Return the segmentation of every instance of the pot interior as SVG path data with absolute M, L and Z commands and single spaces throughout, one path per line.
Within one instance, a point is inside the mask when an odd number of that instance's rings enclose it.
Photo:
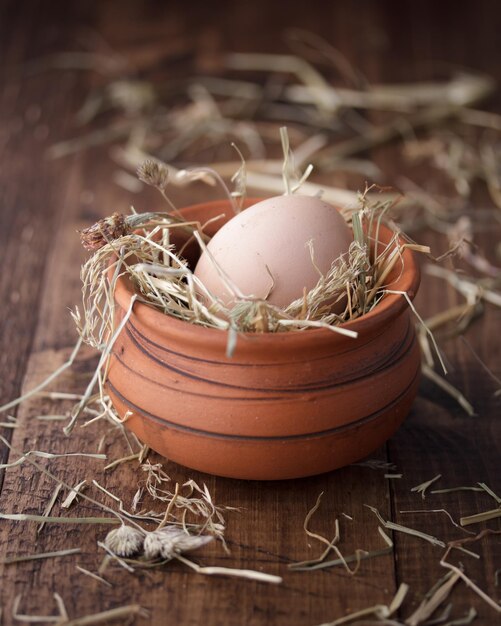
M 173 229 L 171 232 L 171 242 L 174 247 L 174 252 L 178 255 L 180 254 L 186 261 L 190 269 L 194 271 L 201 254 L 201 249 L 195 238 L 188 233 L 180 229 Z M 210 223 L 203 228 L 203 232 L 212 238 L 220 228 L 230 220 L 233 213 L 227 210 L 221 212 L 219 219 Z M 205 222 L 203 215 L 199 216 L 201 226 Z M 217 215 L 209 215 L 208 218 L 217 217 Z

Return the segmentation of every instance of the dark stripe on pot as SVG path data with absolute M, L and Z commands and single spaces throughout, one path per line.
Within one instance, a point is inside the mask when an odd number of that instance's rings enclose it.
M 316 391 L 325 391 L 348 383 L 352 383 L 374 375 L 387 368 L 388 363 L 397 364 L 403 359 L 412 348 L 416 340 L 409 321 L 405 337 L 383 361 L 374 369 L 359 370 L 357 376 L 340 379 L 324 379 L 321 384 L 315 384 L 300 386 L 293 388 L 268 388 L 243 386 L 205 378 L 174 366 L 159 358 L 142 346 L 126 326 L 125 331 L 134 344 L 145 356 L 159 365 L 185 378 L 212 385 L 230 389 L 259 392 L 269 394 L 281 393 L 290 395 Z M 120 357 L 116 352 L 112 352 L 118 361 L 128 369 L 134 372 Z M 147 379 L 161 387 L 167 387 L 159 382 Z M 396 361 L 394 356 L 403 349 L 401 354 Z M 262 399 L 270 399 L 269 395 Z M 259 397 L 254 399 L 259 400 Z
M 131 328 L 133 332 L 144 342 L 149 344 L 162 351 L 184 358 L 194 361 L 216 365 L 228 365 L 234 367 L 248 367 L 248 363 L 240 363 L 232 359 L 228 359 L 228 361 L 215 360 L 192 356 L 187 355 L 173 350 L 155 342 L 143 334 L 141 332 L 133 323 L 131 319 L 128 320 L 126 327 Z M 324 360 L 332 358 L 329 355 L 313 358 L 308 358 L 307 362 L 311 362 Z M 379 338 L 384 331 L 381 331 L 380 333 L 363 345 L 368 346 Z M 349 353 L 358 348 L 354 343 L 353 349 L 348 349 L 339 353 L 340 356 Z M 281 362 L 275 362 L 272 364 L 279 366 L 289 364 L 289 361 L 285 361 Z M 247 338 L 240 338 L 239 341 L 252 341 L 253 339 L 245 337 Z
M 176 430 L 196 436 L 235 441 L 247 442 L 294 441 L 308 440 L 322 438 L 342 433 L 349 430 L 358 428 L 380 417 L 399 403 L 408 393 L 416 383 L 420 373 L 420 364 L 411 382 L 399 396 L 393 401 L 378 411 L 358 420 L 345 425 L 321 431 L 315 433 L 281 436 L 268 436 L 264 437 L 235 435 L 213 432 L 178 424 L 155 415 L 142 409 L 123 396 L 113 385 L 109 380 L 105 383 L 114 395 L 139 417 L 150 419 L 169 429 Z
M 263 401 L 267 402 L 272 401 L 279 401 L 290 402 L 290 397 L 284 396 L 275 396 L 269 395 L 262 397 L 254 397 L 250 399 L 248 395 L 242 396 L 238 396 L 222 397 L 218 394 L 211 394 L 198 392 L 190 390 L 182 389 L 178 387 L 158 382 L 133 369 L 115 352 L 111 354 L 120 364 L 123 367 L 134 375 L 162 389 L 193 396 L 205 398 L 209 400 L 216 398 L 220 401 L 228 401 L 232 402 L 239 401 Z M 203 382 L 210 384 L 218 385 L 219 384 L 203 378 L 192 376 L 186 376 L 199 382 Z M 255 390 L 252 388 L 239 387 L 221 383 L 219 386 L 229 387 L 233 389 L 248 390 Z M 268 392 L 268 390 L 259 388 L 257 391 Z M 166 366 L 167 369 L 173 369 Z M 160 365 L 164 365 L 161 361 Z

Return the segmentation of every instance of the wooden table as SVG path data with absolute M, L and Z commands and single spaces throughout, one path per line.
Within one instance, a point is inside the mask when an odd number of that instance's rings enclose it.
M 67 309 L 80 301 L 79 266 L 85 257 L 75 231 L 116 210 L 126 210 L 131 201 L 139 208 L 151 209 L 156 201 L 152 195 L 132 196 L 112 182 L 115 167 L 108 157 L 108 148 L 94 148 L 57 161 L 46 158 L 47 147 L 76 133 L 75 115 L 97 75 L 87 71 L 45 71 L 42 59 L 63 51 L 108 45 L 128 59 L 141 77 L 154 60 L 163 79 L 216 68 L 222 51 L 284 51 L 280 33 L 285 26 L 301 26 L 332 41 L 373 82 L 423 80 L 442 70 L 445 63 L 477 69 L 500 78 L 499 47 L 501 12 L 491 2 L 369 2 L 320 4 L 299 2 L 204 3 L 104 2 L 25 2 L 3 0 L 0 10 L 1 87 L 0 100 L 0 296 L 0 401 L 6 401 L 31 388 L 68 358 L 77 337 Z M 450 378 L 472 402 L 478 415 L 470 419 L 447 395 L 425 382 L 411 413 L 401 430 L 371 458 L 395 465 L 401 479 L 385 479 L 386 470 L 355 466 L 317 477 L 280 483 L 251 483 L 207 476 L 167 463 L 165 468 L 174 480 L 205 482 L 217 504 L 240 507 L 242 512 L 227 512 L 229 556 L 215 543 L 192 557 L 199 563 L 256 569 L 284 576 L 284 583 L 277 586 L 237 579 L 198 575 L 178 563 L 130 574 L 117 567 L 107 573 L 111 588 L 79 572 L 76 564 L 95 572 L 103 555 L 95 544 L 106 534 L 106 527 L 48 524 L 37 534 L 37 523 L 0 520 L 0 558 L 79 547 L 79 555 L 0 566 L 0 599 L 4 624 L 10 624 L 14 596 L 22 594 L 19 613 L 46 615 L 57 612 L 53 592 L 60 593 L 72 618 L 136 602 L 151 612 L 143 624 L 228 624 L 308 626 L 331 621 L 357 609 L 390 602 L 401 582 L 411 585 L 402 614 L 407 617 L 433 583 L 446 572 L 439 564 L 442 550 L 415 537 L 395 532 L 393 553 L 364 561 L 353 578 L 339 567 L 317 572 L 289 572 L 286 564 L 319 555 L 323 546 L 305 536 L 302 522 L 321 491 L 323 501 L 311 528 L 331 538 L 336 517 L 340 519 L 343 553 L 383 548 L 374 516 L 363 504 L 375 505 L 386 519 L 429 532 L 445 541 L 467 537 L 442 513 L 401 513 L 413 509 L 447 509 L 455 519 L 493 507 L 489 495 L 473 491 L 421 497 L 410 488 L 441 473 L 439 487 L 474 485 L 481 480 L 500 493 L 501 430 L 495 388 L 465 344 L 452 340 L 442 345 L 452 370 Z M 64 411 L 70 406 L 36 397 L 10 413 L 17 416 L 17 429 L 0 428 L 0 432 L 19 451 L 34 449 L 55 452 L 96 451 L 104 427 L 77 428 L 69 439 L 63 435 L 60 422 L 36 420 L 36 416 Z M 28 464 L 0 473 L 1 513 L 43 513 L 56 484 Z M 70 484 L 95 478 L 129 505 L 138 483 L 138 469 L 132 462 L 104 474 L 102 461 L 67 457 L 39 462 Z M 458 553 L 451 560 L 462 561 L 469 577 L 492 597 L 501 597 L 493 574 L 501 565 L 501 543 L 495 534 L 471 545 L 481 559 Z M 489 306 L 467 332 L 467 340 L 480 358 L 499 376 L 499 310 Z M 460 301 L 458 294 L 436 279 L 426 278 L 417 305 L 424 317 Z M 477 626 L 493 625 L 500 616 L 460 582 L 451 595 L 454 617 L 462 617 L 472 605 L 478 610 Z M 81 392 L 97 359 L 91 350 L 84 352 L 54 388 Z M 389 145 L 370 154 L 394 184 L 400 172 L 397 152 Z M 96 508 L 84 501 L 67 513 L 60 508 L 62 493 L 53 508 L 53 515 L 100 515 Z M 477 243 L 494 254 L 500 228 L 479 234 Z M 204 198 L 205 190 L 200 189 L 173 193 L 179 204 Z M 122 440 L 110 441 L 108 433 L 104 450 L 111 460 L 123 454 Z M 0 444 L 0 463 L 18 457 Z M 423 233 L 420 240 L 444 246 L 434 233 Z M 475 527 L 501 529 L 499 519 Z

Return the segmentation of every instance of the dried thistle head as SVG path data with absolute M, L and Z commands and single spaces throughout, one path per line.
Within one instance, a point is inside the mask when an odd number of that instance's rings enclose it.
M 145 557 L 149 560 L 153 560 L 160 557 L 162 552 L 162 542 L 163 534 L 159 531 L 153 531 L 146 534 L 144 541 L 144 553 Z
M 118 528 L 113 530 L 108 533 L 105 539 L 105 544 L 115 555 L 122 557 L 129 557 L 134 555 L 142 550 L 144 541 L 144 536 L 141 531 L 130 526 L 123 524 Z
M 166 165 L 158 161 L 151 159 L 147 159 L 138 167 L 137 174 L 139 180 L 151 186 L 153 186 L 163 191 L 167 185 L 169 178 L 169 170 Z
M 94 251 L 100 249 L 109 242 L 125 235 L 130 234 L 131 230 L 127 222 L 126 216 L 122 214 L 115 212 L 111 216 L 101 219 L 93 225 L 81 231 L 80 234 L 82 244 L 87 250 Z
M 181 529 L 173 526 L 167 526 L 167 527 L 147 533 L 144 542 L 144 555 L 150 560 L 158 558 L 170 559 L 180 553 L 197 549 L 213 540 L 213 536 L 209 535 L 204 535 L 196 536 L 188 534 Z

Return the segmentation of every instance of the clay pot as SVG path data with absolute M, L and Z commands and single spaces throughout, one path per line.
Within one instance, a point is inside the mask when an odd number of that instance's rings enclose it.
M 200 327 L 165 315 L 151 306 L 136 302 L 132 314 L 115 344 L 108 374 L 108 392 L 120 416 L 130 413 L 125 425 L 153 449 L 173 461 L 194 469 L 222 476 L 250 479 L 284 479 L 319 474 L 359 460 L 384 443 L 396 430 L 410 409 L 417 390 L 420 371 L 420 356 L 408 305 L 402 295 L 386 295 L 371 312 L 344 325 L 358 332 L 357 340 L 323 329 L 312 329 L 274 334 L 247 333 L 239 337 L 233 357 L 226 358 L 227 332 Z M 406 291 L 412 299 L 419 285 L 419 271 L 412 253 L 407 250 L 389 278 L 392 290 Z M 186 219 L 203 221 L 225 212 L 225 218 L 212 226 L 214 233 L 232 214 L 226 201 L 218 201 L 191 206 L 181 211 Z M 128 309 L 133 290 L 128 278 L 120 278 L 115 291 L 119 321 Z M 380 240 L 388 243 L 393 233 L 381 226 Z

